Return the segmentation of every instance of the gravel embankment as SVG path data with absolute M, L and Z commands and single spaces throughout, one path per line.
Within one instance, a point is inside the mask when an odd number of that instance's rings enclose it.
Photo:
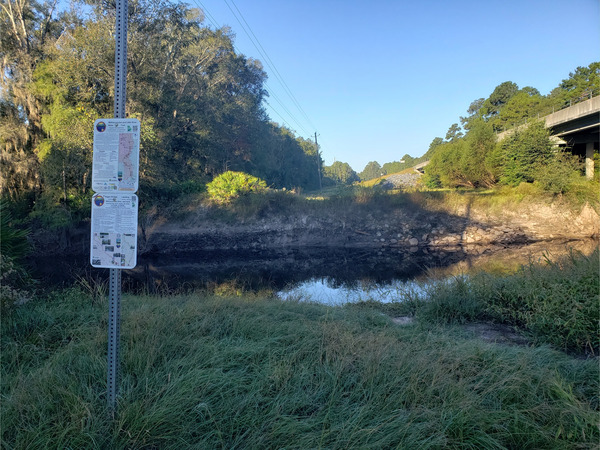
M 419 173 L 413 172 L 415 173 L 406 173 L 394 174 L 387 177 L 384 182 L 384 186 L 388 187 L 391 189 L 397 189 L 405 187 L 414 187 L 422 175 Z

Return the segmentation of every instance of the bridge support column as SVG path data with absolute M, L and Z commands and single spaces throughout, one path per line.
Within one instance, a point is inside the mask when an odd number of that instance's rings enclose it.
M 589 141 L 586 145 L 586 150 L 585 169 L 586 179 L 593 179 L 594 175 L 594 143 L 589 143 Z

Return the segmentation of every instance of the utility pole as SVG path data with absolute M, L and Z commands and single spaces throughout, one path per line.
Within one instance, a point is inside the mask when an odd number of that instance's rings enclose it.
M 322 186 L 321 165 L 321 160 L 318 143 L 317 140 L 317 133 L 315 130 L 315 143 L 316 149 L 317 163 L 318 173 L 319 185 L 319 189 L 322 190 Z

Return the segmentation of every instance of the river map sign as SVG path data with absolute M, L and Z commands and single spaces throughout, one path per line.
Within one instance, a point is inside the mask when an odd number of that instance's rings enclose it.
M 139 182 L 139 160 L 140 122 L 136 119 L 97 119 L 94 124 L 93 162 L 92 175 L 92 189 L 97 193 L 92 197 L 91 212 L 91 228 L 90 261 L 92 266 L 97 268 L 132 269 L 136 266 L 137 252 L 138 199 L 136 194 Z
M 93 156 L 92 189 L 96 192 L 129 192 L 134 193 L 138 191 L 139 174 L 140 121 L 136 119 L 97 119 L 94 124 Z

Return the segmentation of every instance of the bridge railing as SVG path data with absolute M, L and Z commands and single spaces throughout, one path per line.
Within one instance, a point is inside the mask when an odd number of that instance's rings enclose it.
M 589 89 L 582 92 L 582 94 L 578 97 L 567 101 L 562 104 L 556 105 L 542 109 L 533 117 L 526 117 L 519 121 L 501 126 L 495 126 L 494 131 L 499 134 L 511 129 L 519 127 L 528 123 L 529 122 L 537 120 L 554 113 L 570 107 L 582 102 L 587 101 L 595 97 L 600 95 L 600 89 Z

